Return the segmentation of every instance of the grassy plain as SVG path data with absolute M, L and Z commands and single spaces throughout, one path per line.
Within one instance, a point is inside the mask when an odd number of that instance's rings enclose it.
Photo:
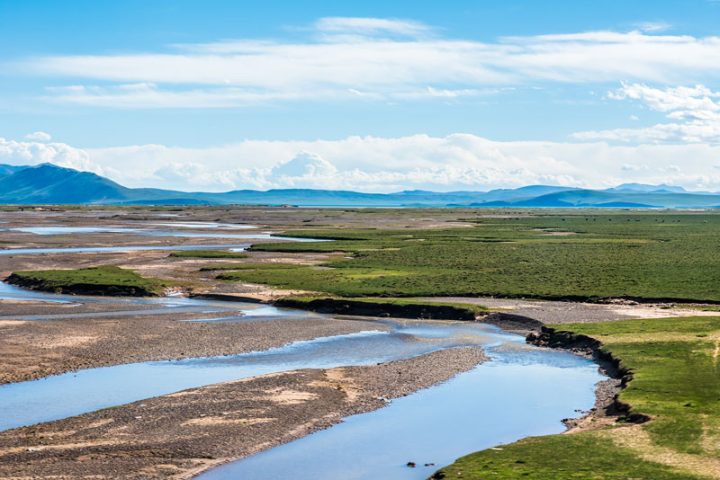
M 223 274 L 222 279 L 262 283 L 288 288 L 311 290 L 341 296 L 431 296 L 435 295 L 529 297 L 550 299 L 591 300 L 613 297 L 659 300 L 720 302 L 720 215 L 709 214 L 629 213 L 591 214 L 580 212 L 504 218 L 467 218 L 476 226 L 468 228 L 438 229 L 348 229 L 292 231 L 292 235 L 337 239 L 333 242 L 259 244 L 252 251 L 310 252 L 343 251 L 351 257 L 332 260 L 319 267 L 287 264 L 249 264 Z
M 222 280 L 264 283 L 287 288 L 311 290 L 348 298 L 387 297 L 384 301 L 419 296 L 494 296 L 576 300 L 615 298 L 720 303 L 720 214 L 648 212 L 636 213 L 594 213 L 579 211 L 499 218 L 468 218 L 474 227 L 443 229 L 349 229 L 293 231 L 291 235 L 336 239 L 332 242 L 268 244 L 256 245 L 252 250 L 294 252 L 342 252 L 346 254 L 315 267 L 289 264 L 246 264 L 219 274 Z M 507 479 L 608 479 L 683 480 L 720 477 L 720 317 L 695 317 L 561 325 L 556 328 L 597 338 L 635 376 L 619 398 L 631 406 L 632 411 L 652 418 L 645 424 L 596 422 L 594 427 L 569 434 L 525 439 L 517 443 L 472 454 L 441 470 L 436 478 Z
M 100 266 L 88 268 L 23 271 L 14 272 L 9 278 L 9 282 L 44 291 L 71 293 L 80 293 L 84 292 L 96 294 L 100 294 L 116 292 L 116 294 L 151 295 L 160 294 L 164 286 L 162 282 L 144 277 L 131 270 L 121 268 L 114 266 Z
M 649 422 L 637 425 L 619 423 L 590 431 L 527 439 L 510 445 L 469 455 L 442 469 L 438 478 L 503 479 L 681 479 L 720 478 L 720 369 L 718 365 L 720 349 L 720 317 L 695 317 L 624 321 L 603 323 L 563 325 L 559 330 L 587 335 L 597 339 L 633 373 L 633 379 L 620 394 L 620 400 L 630 405 L 631 411 L 652 417 Z

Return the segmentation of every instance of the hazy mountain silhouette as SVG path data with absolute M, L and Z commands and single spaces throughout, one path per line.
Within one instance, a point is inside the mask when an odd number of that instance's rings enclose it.
M 532 185 L 514 189 L 498 189 L 485 192 L 466 191 L 442 192 L 411 190 L 387 194 L 367 193 L 342 190 L 278 189 L 265 191 L 239 190 L 219 193 L 203 192 L 189 192 L 144 188 L 129 188 L 94 173 L 82 172 L 49 164 L 33 166 L 20 166 L 0 165 L 0 203 L 11 204 L 233 204 L 323 206 L 444 207 L 542 207 L 647 208 L 704 208 L 720 206 L 720 194 L 700 192 L 689 192 L 680 187 L 664 185 L 625 184 L 605 190 L 592 190 L 558 186 Z

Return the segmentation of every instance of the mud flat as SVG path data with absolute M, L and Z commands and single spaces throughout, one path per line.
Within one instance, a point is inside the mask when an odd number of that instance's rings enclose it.
M 211 467 L 287 442 L 340 422 L 343 417 L 376 409 L 386 405 L 386 399 L 399 397 L 447 380 L 459 372 L 468 370 L 487 359 L 480 348 L 456 348 L 434 352 L 420 357 L 372 366 L 339 368 L 326 370 L 302 370 L 270 375 L 194 389 L 66 419 L 0 433 L 0 478 L 26 478 L 31 470 L 33 478 L 80 478 L 113 479 L 188 478 Z
M 584 323 L 588 323 L 625 320 L 629 319 L 706 316 L 717 316 L 718 311 L 704 311 L 699 308 L 707 305 L 647 303 L 641 303 L 629 301 L 621 301 L 605 303 L 590 303 L 567 301 L 552 301 L 486 297 L 426 297 L 419 300 L 451 302 L 459 304 L 481 305 L 490 309 L 537 320 L 543 324 Z
M 386 398 L 417 399 L 433 389 L 408 395 L 464 372 L 461 391 L 448 383 L 438 386 L 435 408 L 424 413 L 398 401 L 375 412 L 386 427 L 400 417 L 417 427 L 402 440 L 384 431 L 385 440 L 408 445 L 426 425 L 426 447 L 421 457 L 405 456 L 391 465 L 422 479 L 434 469 L 411 470 L 403 465 L 411 460 L 447 463 L 470 451 L 527 436 L 563 431 L 561 419 L 576 415 L 574 408 L 591 408 L 594 384 L 600 379 L 595 364 L 564 352 L 554 352 L 524 345 L 522 336 L 494 343 L 498 329 L 463 321 L 447 338 L 429 328 L 426 322 L 408 322 L 392 333 L 381 320 L 337 318 L 306 313 L 280 318 L 245 318 L 237 312 L 166 310 L 156 305 L 128 304 L 118 298 L 101 305 L 76 299 L 62 305 L 16 298 L 0 319 L 1 382 L 13 382 L 66 373 L 26 385 L 1 385 L 0 392 L 19 401 L 7 403 L 8 418 L 25 408 L 43 414 L 54 405 L 78 405 L 86 397 L 97 396 L 102 402 L 76 410 L 17 423 L 3 428 L 45 422 L 0 433 L 0 478 L 186 478 L 226 462 L 228 466 L 207 472 L 208 478 L 261 478 L 243 472 L 266 471 L 264 461 L 281 469 L 275 478 L 340 478 L 356 459 L 327 454 L 322 442 L 339 445 L 344 432 L 333 427 L 320 432 L 323 436 L 308 435 L 351 416 L 386 406 Z M 168 214 L 147 209 L 102 208 L 47 215 L 21 212 L 3 215 L 4 227 L 25 229 L 4 231 L 1 247 L 27 249 L 0 255 L 0 276 L 14 271 L 116 265 L 159 280 L 181 280 L 188 291 L 271 300 L 290 294 L 271 287 L 221 281 L 209 267 L 227 262 L 314 265 L 343 254 L 335 252 L 250 252 L 247 260 L 201 260 L 168 257 L 173 249 L 229 248 L 236 242 L 273 242 L 261 229 L 372 225 L 382 228 L 415 227 L 434 228 L 460 225 L 462 211 L 375 212 L 251 208 L 185 208 Z M 323 348 L 286 351 L 270 375 L 267 370 L 240 376 L 208 377 L 200 369 L 229 359 L 214 357 L 250 352 L 268 356 L 264 350 L 293 342 L 373 330 L 376 336 L 321 344 Z M 191 359 L 151 366 L 158 372 L 172 369 L 185 382 L 193 369 L 197 382 L 115 401 L 110 390 L 127 390 L 120 372 L 127 370 L 135 383 L 156 384 L 143 374 L 141 363 L 180 358 Z M 464 425 L 469 417 L 486 423 L 468 425 L 455 443 L 432 437 L 437 431 L 427 425 L 428 412 L 440 427 L 447 409 Z M 347 450 L 367 454 L 382 443 L 345 433 L 345 437 L 359 439 Z M 296 472 L 297 458 L 311 459 L 320 472 Z M 494 352 L 490 362 L 475 343 L 481 335 Z M 376 464 L 380 474 L 362 478 L 402 478 Z M 516 311 L 518 328 L 531 326 L 525 311 Z M 258 225 L 254 241 L 237 224 Z M 82 231 L 98 222 L 105 231 Z M 263 451 L 244 462 L 231 461 Z M 244 369 L 248 358 L 234 359 Z M 212 321 L 225 315 L 239 320 Z M 87 372 L 106 365 L 108 372 Z M 387 336 L 396 348 L 382 343 Z M 432 459 L 430 452 L 446 451 Z M 317 359 L 307 352 L 323 353 Z M 414 311 L 409 316 L 427 316 Z
M 293 341 L 306 340 L 318 337 L 346 334 L 370 329 L 381 330 L 384 326 L 369 322 L 327 318 L 310 314 L 306 318 L 244 319 L 240 315 L 236 321 L 182 321 L 208 318 L 227 317 L 230 313 L 184 314 L 139 314 L 118 318 L 111 316 L 104 318 L 101 311 L 91 318 L 32 321 L 16 321 L 4 318 L 0 324 L 0 383 L 24 381 L 81 369 L 145 361 L 228 355 L 277 347 Z

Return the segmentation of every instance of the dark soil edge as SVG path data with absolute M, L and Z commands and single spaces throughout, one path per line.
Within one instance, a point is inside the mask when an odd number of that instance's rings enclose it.
M 526 338 L 527 343 L 541 347 L 564 350 L 593 360 L 601 369 L 602 373 L 610 377 L 610 381 L 599 382 L 596 391 L 596 400 L 595 407 L 582 417 L 575 419 L 567 419 L 563 421 L 568 430 L 577 425 L 584 419 L 592 416 L 604 417 L 615 417 L 620 422 L 641 424 L 651 420 L 649 416 L 633 411 L 631 406 L 618 398 L 620 393 L 634 377 L 632 371 L 623 365 L 621 360 L 605 349 L 600 341 L 588 336 L 560 330 L 551 327 L 543 326 L 538 331 L 529 333 Z M 602 398 L 600 385 L 607 382 L 614 393 L 610 398 Z M 430 480 L 438 480 L 446 478 L 445 472 L 440 468 L 427 479 Z
M 604 416 L 610 416 L 617 417 L 619 421 L 630 423 L 643 423 L 649 421 L 650 417 L 641 413 L 634 411 L 630 405 L 620 400 L 619 395 L 620 391 L 625 388 L 633 378 L 633 372 L 622 364 L 621 360 L 604 348 L 602 342 L 588 336 L 560 330 L 551 327 L 543 326 L 538 333 L 530 333 L 525 340 L 530 344 L 549 348 L 565 350 L 591 359 L 600 366 L 602 373 L 613 379 L 620 380 L 617 390 L 608 405 L 602 405 Z
M 61 294 L 76 295 L 115 296 L 146 297 L 155 296 L 159 296 L 157 292 L 140 287 L 132 286 L 76 283 L 59 286 L 54 284 L 12 273 L 4 281 L 9 284 L 32 290 Z
M 303 301 L 290 298 L 278 299 L 274 304 L 280 307 L 303 309 L 319 313 L 348 315 L 424 319 L 438 319 L 476 321 L 476 314 L 469 308 L 457 307 L 444 305 L 418 304 L 399 304 L 371 302 L 356 300 L 325 298 L 320 298 L 307 301 Z

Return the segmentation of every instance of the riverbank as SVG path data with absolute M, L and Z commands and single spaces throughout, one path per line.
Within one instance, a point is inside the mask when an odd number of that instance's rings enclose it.
M 582 478 L 665 480 L 695 480 L 720 477 L 720 438 L 717 434 L 720 414 L 720 374 L 717 368 L 720 348 L 720 317 L 690 317 L 575 324 L 557 326 L 535 339 L 540 343 L 584 350 L 590 349 L 615 362 L 622 373 L 626 386 L 619 394 L 616 405 L 625 406 L 619 413 L 625 418 L 624 422 L 606 422 L 590 416 L 581 428 L 572 429 L 569 434 L 532 438 L 465 456 L 437 472 L 433 478 L 499 479 L 566 480 Z
M 169 257 L 175 245 L 184 247 L 238 242 L 233 239 L 105 233 L 74 235 L 38 235 L 11 229 L 3 232 L 3 248 L 67 248 L 56 254 L 11 252 L 0 257 L 1 276 L 20 270 L 55 269 L 116 265 L 150 278 L 172 281 L 179 279 L 195 292 L 272 301 L 288 295 L 335 295 L 363 301 L 363 297 L 402 297 L 403 302 L 429 302 L 478 304 L 499 313 L 499 325 L 509 329 L 508 315 L 527 318 L 597 339 L 635 372 L 642 370 L 620 394 L 620 399 L 653 420 L 642 425 L 620 424 L 591 415 L 571 427 L 571 434 L 530 439 L 471 456 L 444 470 L 451 476 L 461 472 L 464 478 L 481 478 L 489 471 L 496 478 L 566 479 L 599 475 L 613 480 L 630 478 L 686 480 L 717 471 L 719 414 L 710 401 L 716 399 L 718 335 L 712 319 L 676 319 L 671 327 L 661 317 L 680 315 L 717 315 L 717 306 L 662 303 L 636 305 L 629 299 L 674 299 L 680 302 L 718 302 L 716 242 L 720 216 L 705 213 L 548 211 L 499 213 L 452 210 L 431 213 L 407 211 L 359 211 L 257 208 L 187 209 L 175 212 L 183 222 L 197 221 L 250 223 L 278 231 L 306 228 L 306 236 L 328 235 L 345 238 L 336 242 L 262 245 L 273 240 L 261 237 L 244 259 Z M 222 331 L 228 324 L 214 324 L 206 330 L 168 324 L 210 314 L 139 316 L 135 324 L 126 317 L 101 316 L 102 310 L 84 304 L 77 312 L 97 313 L 97 331 L 89 319 L 42 320 L 55 327 L 39 327 L 32 321 L 0 320 L 0 328 L 12 328 L 2 335 L 3 361 L 26 379 L 71 369 L 144 360 L 235 352 L 246 343 L 240 332 Z M 181 232 L 186 226 L 168 227 L 168 218 L 154 217 L 150 209 L 117 209 L 102 213 L 81 210 L 56 215 L 21 212 L 3 218 L 4 227 L 96 225 Z M 248 332 L 256 350 L 272 346 L 277 337 L 289 342 L 304 335 L 303 325 L 289 319 L 272 329 Z M 15 303 L 2 312 L 10 315 L 51 314 L 55 307 Z M 335 322 L 319 322 L 311 336 L 333 335 Z M 657 319 L 636 328 L 626 323 L 631 316 Z M 122 245 L 147 245 L 159 251 L 122 251 Z M 87 455 L 72 457 L 84 462 L 105 448 L 99 445 Z M 79 253 L 70 249 L 89 246 L 107 250 Z M 588 302 L 552 302 L 552 298 L 581 299 Z M 550 235 L 549 230 L 573 233 L 566 236 Z M 643 406 L 664 407 L 654 414 Z M 208 227 L 192 233 L 218 233 Z M 198 351 L 182 347 L 197 342 Z M 457 452 L 482 448 L 476 444 Z M 57 306 L 58 311 L 77 307 Z
M 364 367 L 350 367 L 322 370 L 302 370 L 270 375 L 194 389 L 66 419 L 0 433 L 0 477 L 7 478 L 27 476 L 28 465 L 32 465 L 33 478 L 74 478 L 91 475 L 95 478 L 168 478 L 185 479 L 214 466 L 284 443 L 340 422 L 344 417 L 380 408 L 386 404 L 386 400 L 403 396 L 444 381 L 486 360 L 484 353 L 479 348 L 452 348 L 410 359 Z
M 9 284 L 37 291 L 75 295 L 121 296 L 129 297 L 160 296 L 168 283 L 154 279 L 146 278 L 133 271 L 110 265 L 74 269 L 62 269 L 23 271 L 14 272 L 4 280 Z
M 153 313 L 149 308 L 147 312 L 136 310 L 129 316 L 114 317 L 121 305 L 115 305 L 111 312 L 90 311 L 88 318 L 25 321 L 3 320 L 0 326 L 0 384 L 30 380 L 81 369 L 145 361 L 228 355 L 277 347 L 291 342 L 327 336 L 347 334 L 367 330 L 385 330 L 384 325 L 358 320 L 334 319 L 307 314 L 298 318 L 272 318 L 255 321 L 244 321 L 240 311 L 213 313 Z M 36 304 L 24 304 L 15 309 L 15 318 L 38 312 Z M 237 321 L 184 321 L 218 317 L 236 318 Z M 124 304 L 124 309 L 134 308 Z M 40 312 L 48 312 L 44 307 Z

